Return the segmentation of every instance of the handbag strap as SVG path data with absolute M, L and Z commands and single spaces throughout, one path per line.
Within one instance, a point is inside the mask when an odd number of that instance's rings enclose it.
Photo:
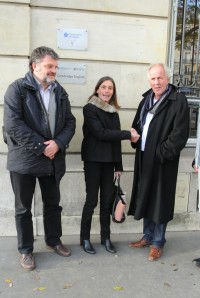
M 120 187 L 120 176 L 117 177 L 115 176 L 113 183 L 115 186 L 117 180 L 117 186 Z

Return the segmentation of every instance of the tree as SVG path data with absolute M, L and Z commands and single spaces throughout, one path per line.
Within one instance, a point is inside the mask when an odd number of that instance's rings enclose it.
M 198 36 L 199 25 L 199 21 L 198 17 L 200 14 L 200 4 L 199 0 L 189 0 L 185 1 L 183 0 L 179 0 L 178 3 L 177 21 L 176 40 L 176 49 L 181 49 L 182 43 L 182 38 L 183 28 L 185 29 L 184 40 L 184 48 L 187 49 L 191 49 L 191 47 L 194 47 L 197 42 Z M 185 19 L 184 21 L 184 10 L 186 10 Z

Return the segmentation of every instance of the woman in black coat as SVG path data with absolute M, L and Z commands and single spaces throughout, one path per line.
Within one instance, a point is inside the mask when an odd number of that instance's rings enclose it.
M 90 242 L 90 234 L 92 218 L 95 208 L 98 202 L 98 194 L 100 188 L 100 215 L 101 237 L 101 242 L 110 253 L 115 253 L 116 251 L 110 240 L 110 210 L 113 191 L 113 181 L 114 175 L 120 175 L 123 170 L 122 163 L 121 144 L 121 140 L 131 140 L 131 131 L 120 129 L 120 122 L 118 112 L 119 106 L 117 102 L 116 88 L 113 79 L 109 77 L 103 77 L 98 82 L 93 93 L 89 98 L 88 103 L 84 106 L 83 111 L 84 118 L 83 131 L 84 138 L 82 144 L 81 155 L 84 162 L 84 169 L 86 188 L 86 200 L 83 208 L 81 224 L 80 238 L 80 242 L 85 252 L 92 254 L 94 254 L 95 250 Z

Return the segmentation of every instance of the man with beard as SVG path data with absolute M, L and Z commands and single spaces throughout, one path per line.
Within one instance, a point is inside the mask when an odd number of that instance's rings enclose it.
M 165 236 L 166 228 L 169 221 L 173 219 L 176 185 L 180 153 L 187 141 L 189 132 L 189 114 L 186 96 L 177 92 L 177 88 L 173 85 L 169 83 L 169 75 L 166 67 L 162 64 L 154 64 L 149 67 L 147 74 L 151 89 L 143 94 L 143 98 L 139 106 L 135 117 L 132 126 L 138 133 L 141 137 L 132 142 L 132 146 L 136 149 L 134 177 L 133 187 L 131 201 L 128 214 L 133 215 L 136 220 L 143 218 L 143 232 L 144 236 L 138 241 L 130 243 L 130 248 L 142 248 L 147 246 L 151 246 L 148 258 L 148 260 L 153 261 L 161 257 L 163 248 L 166 241 Z
M 34 238 L 31 208 L 37 178 L 41 190 L 43 205 L 43 216 L 45 239 L 47 248 L 66 258 L 70 255 L 70 250 L 62 244 L 61 239 L 62 234 L 61 219 L 62 208 L 59 204 L 60 200 L 60 189 L 59 184 L 61 179 L 65 173 L 65 158 L 66 150 L 75 132 L 75 118 L 71 112 L 70 103 L 68 99 L 68 95 L 64 89 L 55 79 L 58 67 L 58 56 L 53 49 L 43 46 L 34 49 L 30 57 L 29 66 L 30 70 L 24 77 L 13 82 L 8 88 L 5 94 L 4 101 L 4 127 L 6 134 L 8 149 L 7 168 L 10 172 L 10 177 L 13 190 L 15 197 L 15 215 L 18 244 L 18 250 L 20 254 L 20 264 L 24 269 L 31 270 L 35 269 L 35 263 L 33 255 L 33 250 Z

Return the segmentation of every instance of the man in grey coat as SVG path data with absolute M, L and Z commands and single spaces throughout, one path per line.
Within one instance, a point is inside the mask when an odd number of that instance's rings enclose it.
M 7 168 L 10 172 L 11 183 L 15 197 L 15 215 L 18 244 L 18 250 L 20 254 L 20 264 L 24 269 L 31 270 L 35 269 L 35 263 L 33 253 L 33 248 L 34 240 L 31 207 L 37 178 L 40 186 L 43 204 L 43 216 L 45 239 L 47 248 L 62 256 L 66 257 L 70 255 L 70 250 L 62 244 L 60 239 L 62 235 L 61 218 L 62 207 L 59 205 L 60 199 L 60 191 L 59 184 L 61 179 L 65 173 L 65 160 L 66 150 L 75 132 L 75 118 L 71 112 L 70 104 L 68 99 L 68 95 L 64 89 L 55 79 L 57 71 L 59 58 L 57 54 L 53 49 L 43 46 L 35 49 L 31 54 L 29 64 L 30 70 L 24 77 L 13 82 L 8 88 L 5 94 L 4 101 L 4 125 L 8 148 Z
M 130 243 L 129 247 L 136 248 L 151 246 L 150 252 L 148 258 L 151 261 L 160 258 L 166 240 L 165 235 L 167 223 L 173 219 L 176 185 L 180 153 L 187 141 L 189 132 L 189 114 L 187 100 L 183 94 L 178 93 L 176 87 L 169 83 L 169 77 L 166 67 L 162 64 L 153 64 L 148 70 L 148 80 L 152 88 L 145 93 L 136 113 L 132 126 L 138 133 L 142 137 L 131 144 L 136 150 L 134 177 L 133 187 L 131 201 L 128 213 L 138 220 L 143 218 L 143 236 L 141 240 Z

